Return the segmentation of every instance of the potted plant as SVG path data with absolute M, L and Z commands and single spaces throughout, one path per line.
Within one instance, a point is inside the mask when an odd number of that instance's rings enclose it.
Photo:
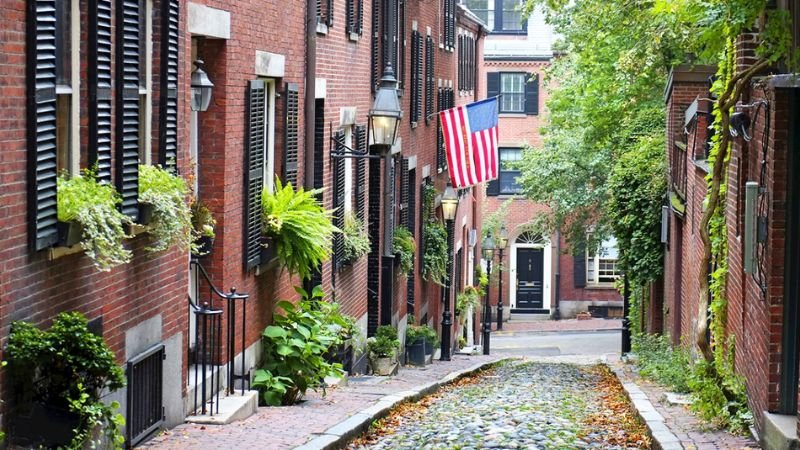
M 179 176 L 171 173 L 158 166 L 150 165 L 139 165 L 139 195 L 140 205 L 148 205 L 151 210 L 148 233 L 156 238 L 152 245 L 145 247 L 147 251 L 156 252 L 165 250 L 171 246 L 176 245 L 183 249 L 190 248 L 193 242 L 193 216 L 189 206 L 186 202 L 188 191 L 185 181 Z
M 191 222 L 194 238 L 194 242 L 191 248 L 193 256 L 202 256 L 208 254 L 213 247 L 215 236 L 215 231 L 216 221 L 208 208 L 197 199 L 191 206 Z
M 371 243 L 363 222 L 351 213 L 346 213 L 344 220 L 344 225 L 341 233 L 343 254 L 342 258 L 345 263 L 351 263 L 356 261 L 365 255 L 369 252 Z
M 367 344 L 370 365 L 374 374 L 383 376 L 392 375 L 397 368 L 398 363 L 397 359 L 397 355 L 400 344 L 396 329 L 389 325 L 383 325 L 376 328 L 376 335 L 368 339 Z
M 474 311 L 480 306 L 480 300 L 484 294 L 484 292 L 481 287 L 466 286 L 463 291 L 456 296 L 455 314 L 459 315 L 472 309 Z
M 432 220 L 425 223 L 423 228 L 424 248 L 423 264 L 422 271 L 423 277 L 426 281 L 430 281 L 440 285 L 444 285 L 448 279 L 447 270 L 448 253 L 447 232 L 444 226 L 437 221 Z
M 393 251 L 395 255 L 395 260 L 399 265 L 399 269 L 400 273 L 407 277 L 412 273 L 413 269 L 414 257 L 416 250 L 416 245 L 413 237 L 408 229 L 404 226 L 400 226 L 394 231 L 393 247 Z
M 424 366 L 426 362 L 426 334 L 422 326 L 413 325 L 409 325 L 406 330 L 406 338 L 405 342 L 406 352 L 406 362 L 418 366 Z
M 112 185 L 98 182 L 92 171 L 84 171 L 83 175 L 69 177 L 65 174 L 58 175 L 57 184 L 57 199 L 59 238 L 59 245 L 72 246 L 79 243 L 100 271 L 108 271 L 120 264 L 129 263 L 133 254 L 123 246 L 123 240 L 129 237 L 124 227 L 132 223 L 131 219 L 119 211 L 117 207 L 121 200 Z
M 352 369 L 353 355 L 354 351 L 353 347 L 359 336 L 360 332 L 356 319 L 351 316 L 339 313 L 339 303 L 331 303 L 335 307 L 336 317 L 332 319 L 338 329 L 338 343 L 329 350 L 328 358 L 332 362 L 341 364 L 342 368 L 346 373 L 350 373 Z
M 323 190 L 294 190 L 291 184 L 282 185 L 281 180 L 275 179 L 275 192 L 265 189 L 262 194 L 263 231 L 265 235 L 274 239 L 277 258 L 290 273 L 299 275 L 302 280 L 310 278 L 312 271 L 322 262 L 330 258 L 331 252 L 331 239 L 334 232 L 340 231 L 331 222 L 332 211 L 326 210 L 316 197 Z
M 125 440 L 119 431 L 125 420 L 114 411 L 120 406 L 116 401 L 107 406 L 99 399 L 104 390 L 113 391 L 125 386 L 124 373 L 116 363 L 114 354 L 101 337 L 89 332 L 87 319 L 77 312 L 59 314 L 48 330 L 41 330 L 26 322 L 13 322 L 5 355 L 13 388 L 15 412 L 12 416 L 11 433 L 15 441 L 28 446 L 83 448 L 87 445 L 121 447 Z M 103 433 L 97 436 L 97 425 L 102 424 Z
M 436 348 L 440 347 L 440 340 L 436 330 L 426 325 L 421 326 L 422 330 L 421 331 L 423 335 L 425 342 L 425 353 L 429 356 L 433 354 Z

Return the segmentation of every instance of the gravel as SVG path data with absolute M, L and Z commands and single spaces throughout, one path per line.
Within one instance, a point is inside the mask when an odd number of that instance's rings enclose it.
M 583 420 L 590 414 L 602 408 L 596 387 L 599 376 L 591 367 L 565 364 L 547 364 L 516 361 L 497 367 L 491 375 L 482 377 L 477 383 L 446 390 L 430 404 L 421 419 L 401 420 L 397 428 L 367 445 L 352 444 L 347 448 L 352 450 L 373 449 L 399 449 L 403 450 L 430 449 L 474 450 L 483 449 L 622 449 L 605 443 L 603 430 L 587 430 Z

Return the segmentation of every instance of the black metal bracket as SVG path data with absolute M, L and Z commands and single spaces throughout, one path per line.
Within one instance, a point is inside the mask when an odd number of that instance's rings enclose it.
M 330 158 L 345 158 L 368 159 L 381 159 L 383 156 L 370 154 L 368 149 L 365 151 L 359 151 L 347 146 L 342 142 L 335 140 L 332 129 L 332 121 L 329 125 L 329 141 L 331 146 L 330 153 Z M 338 151 L 337 148 L 343 148 L 345 151 Z

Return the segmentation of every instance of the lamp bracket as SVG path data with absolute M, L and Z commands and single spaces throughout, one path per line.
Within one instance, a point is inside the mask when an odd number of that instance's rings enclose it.
M 332 121 L 329 125 L 329 139 L 331 147 L 330 153 L 330 157 L 336 159 L 345 158 L 368 159 L 381 159 L 382 157 L 378 155 L 373 155 L 369 153 L 369 150 L 365 151 L 359 151 L 347 146 L 342 142 L 335 139 L 332 130 Z

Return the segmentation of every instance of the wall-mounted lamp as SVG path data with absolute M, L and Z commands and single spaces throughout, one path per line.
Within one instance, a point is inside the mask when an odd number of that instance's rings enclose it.
M 210 104 L 214 84 L 209 78 L 204 68 L 204 61 L 199 59 L 194 62 L 196 67 L 191 76 L 191 100 L 190 107 L 192 111 L 198 111 L 203 112 L 207 110 Z
M 744 140 L 749 142 L 752 138 L 749 133 L 749 129 L 751 124 L 751 119 L 747 113 L 743 112 L 735 112 L 730 119 L 730 135 L 735 138 L 736 137 L 741 136 Z

